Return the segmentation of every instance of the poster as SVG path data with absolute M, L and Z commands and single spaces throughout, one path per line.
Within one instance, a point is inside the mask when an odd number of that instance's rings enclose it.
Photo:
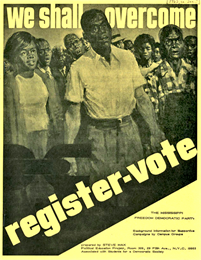
M 2 207 L 1 257 L 10 259 L 31 257 L 41 259 L 45 258 L 78 259 L 86 258 L 91 259 L 193 259 L 197 260 L 201 258 L 200 242 L 200 195 L 199 160 L 195 144 L 190 140 L 191 136 L 186 136 L 187 140 L 183 137 L 170 148 L 167 142 L 160 146 L 160 167 L 153 168 L 151 157 L 157 153 L 153 151 L 145 156 L 138 165 L 141 172 L 137 173 L 130 168 L 131 177 L 116 175 L 119 182 L 114 181 L 114 174 L 118 169 L 110 173 L 111 178 L 103 178 L 106 192 L 100 193 L 98 184 L 91 189 L 88 175 L 71 175 L 64 172 L 73 170 L 63 157 L 68 157 L 69 161 L 79 154 L 83 166 L 90 155 L 90 148 L 85 142 L 85 135 L 81 132 L 81 145 L 71 146 L 66 149 L 53 150 L 44 160 L 35 158 L 28 151 L 18 150 L 10 146 L 4 147 L 4 158 L 2 152 L 2 190 L 1 197 Z M 87 10 L 94 9 L 102 10 L 106 15 L 113 30 L 124 42 L 130 39 L 133 43 L 140 34 L 149 34 L 159 43 L 159 30 L 169 24 L 174 24 L 181 28 L 184 40 L 187 36 L 199 37 L 199 21 L 200 5 L 199 1 L 157 1 L 153 3 L 145 1 L 129 1 L 125 3 L 120 1 L 102 2 L 95 1 L 73 2 L 36 1 L 28 4 L 22 1 L 15 3 L 7 0 L 1 3 L 1 13 L 2 21 L 1 34 L 2 53 L 8 40 L 15 32 L 22 31 L 30 33 L 36 38 L 43 38 L 47 40 L 51 47 L 60 46 L 64 49 L 64 37 L 72 33 L 76 34 L 79 38 L 83 37 L 80 22 L 81 15 Z M 5 67 L 1 62 L 1 91 L 2 101 L 1 111 L 5 118 L 5 104 L 11 96 L 6 90 Z M 193 68 L 192 80 L 199 82 L 199 74 L 196 70 L 201 62 L 195 58 L 190 61 Z M 189 111 L 189 115 L 196 117 L 196 112 L 186 98 L 186 106 Z M 189 91 L 190 95 L 194 91 L 193 95 L 199 93 L 199 89 L 193 86 Z M 128 190 L 128 197 L 119 199 Z M 10 46 L 7 55 L 16 46 Z M 199 94 L 196 107 L 199 112 Z M 144 165 L 148 170 L 143 171 L 140 165 Z M 116 199 L 120 202 L 121 206 L 116 207 Z M 5 145 L 6 132 L 4 131 L 3 139 Z M 199 140 L 199 119 L 198 122 L 198 142 Z M 78 202 L 72 206 L 68 206 L 73 202 Z M 172 150 L 169 156 L 165 153 Z M 1 123 L 3 131 L 3 116 Z M 27 157 L 23 159 L 23 152 Z M 130 165 L 123 165 L 125 169 Z M 34 135 L 31 142 L 34 144 Z M 200 51 L 198 45 L 198 57 Z M 139 125 L 141 132 L 143 127 Z M 89 44 L 85 42 L 87 48 Z M 145 134 L 142 139 L 146 139 Z

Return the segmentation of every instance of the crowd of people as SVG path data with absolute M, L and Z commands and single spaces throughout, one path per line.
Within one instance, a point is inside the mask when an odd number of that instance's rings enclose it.
M 11 247 L 6 235 L 4 242 L 5 252 L 12 250 L 13 254 L 39 254 L 59 254 L 75 245 L 82 235 L 83 240 L 134 213 L 188 184 L 196 179 L 196 161 L 184 161 L 176 167 L 167 167 L 165 173 L 158 176 L 150 174 L 148 180 L 139 184 L 135 179 L 127 184 L 129 173 L 125 167 L 135 164 L 136 175 L 145 172 L 142 159 L 161 151 L 161 142 L 167 139 L 171 144 L 175 145 L 184 138 L 191 138 L 196 146 L 197 133 L 197 36 L 189 36 L 183 38 L 183 30 L 175 25 L 167 25 L 159 30 L 159 42 L 150 34 L 139 34 L 134 41 L 122 37 L 118 31 L 112 30 L 104 13 L 96 8 L 83 13 L 81 20 L 83 35 L 82 39 L 72 32 L 63 38 L 63 45 L 51 46 L 45 38 L 36 38 L 28 32 L 22 31 L 15 32 L 7 41 L 4 50 L 4 145 L 24 146 L 33 152 L 35 159 L 25 153 L 20 158 L 47 163 L 46 169 L 43 164 L 25 164 L 24 168 L 15 161 L 4 161 L 4 225 L 8 225 L 50 204 L 48 197 L 55 193 L 60 200 L 73 192 L 79 197 L 74 184 L 83 179 L 78 185 L 85 185 L 86 196 L 90 193 L 88 185 L 100 190 L 101 195 L 92 200 L 96 206 L 93 212 L 87 211 L 75 218 L 70 218 L 65 222 L 59 237 L 44 239 L 44 235 L 32 241 L 27 239 L 21 243 L 23 248 Z M 42 160 L 51 148 L 57 146 L 62 150 L 63 145 L 68 144 L 72 148 L 74 143 L 80 148 L 79 144 L 90 144 L 92 156 L 84 158 L 67 157 L 57 160 L 59 156 L 54 150 L 55 162 Z M 112 178 L 113 192 L 106 180 Z M 51 173 L 56 169 L 56 175 Z
M 167 139 L 174 144 L 184 138 L 190 138 L 196 143 L 196 124 L 197 48 L 197 36 L 187 36 L 184 40 L 182 29 L 174 25 L 168 25 L 162 28 L 159 32 L 160 43 L 155 41 L 154 36 L 147 34 L 140 34 L 134 41 L 122 38 L 120 34 L 112 35 L 112 30 L 104 13 L 100 10 L 92 9 L 82 15 L 81 22 L 83 33 L 83 38 L 79 38 L 76 34 L 67 34 L 63 40 L 65 48 L 61 45 L 51 47 L 48 41 L 42 38 L 36 38 L 28 32 L 20 31 L 16 32 L 7 40 L 4 51 L 4 144 L 20 144 L 33 151 L 36 158 L 43 158 L 50 148 L 59 144 L 73 144 L 82 128 L 81 140 L 92 144 L 92 156 L 84 161 L 85 167 L 77 167 L 76 160 L 71 160 L 71 172 L 76 175 L 89 175 L 91 184 L 135 162 L 156 151 L 160 148 L 160 142 Z

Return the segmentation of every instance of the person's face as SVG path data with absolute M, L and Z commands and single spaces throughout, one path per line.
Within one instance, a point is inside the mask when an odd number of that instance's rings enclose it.
M 49 43 L 48 43 L 44 41 L 44 42 L 39 43 L 38 54 L 40 63 L 42 67 L 45 67 L 50 65 L 52 53 L 51 50 Z
M 91 45 L 93 49 L 99 53 L 99 52 L 108 50 L 110 49 L 111 41 L 111 37 L 112 37 L 111 33 L 111 29 L 104 15 L 100 13 L 97 13 L 95 17 L 89 23 L 87 32 L 85 32 L 87 38 Z
M 197 42 L 195 38 L 191 38 L 187 43 L 186 45 L 187 49 L 187 53 L 188 57 L 192 58 L 190 57 L 194 58 L 197 52 Z
M 184 45 L 183 41 L 179 35 L 179 34 L 174 31 L 172 31 L 166 38 L 164 42 L 164 44 L 166 52 L 166 56 L 169 60 L 180 59 L 182 57 Z
M 63 49 L 59 49 L 57 55 L 57 64 L 58 68 L 63 68 L 65 64 L 66 57 L 65 53 Z
M 70 54 L 75 58 L 79 58 L 84 52 L 84 47 L 82 42 L 78 37 L 73 35 L 71 39 L 70 40 L 68 49 L 67 49 Z
M 157 46 L 157 48 L 155 48 L 154 57 L 155 55 L 155 61 L 157 62 L 161 60 L 161 55 L 160 50 Z
M 8 60 L 4 58 L 4 70 L 5 72 L 9 72 L 12 68 L 12 67 Z
M 134 48 L 132 42 L 128 42 L 126 45 L 126 49 L 132 51 L 130 52 L 134 52 Z
M 148 43 L 143 43 L 140 49 L 139 48 L 140 55 L 144 60 L 148 60 L 151 59 L 152 53 L 152 48 L 150 44 Z
M 38 59 L 36 47 L 33 41 L 32 42 L 22 49 L 18 55 L 18 62 L 20 66 L 22 71 L 34 70 L 36 66 Z
M 90 44 L 86 39 L 82 38 L 82 42 L 84 47 L 84 51 L 88 51 L 90 48 Z
M 129 42 L 128 46 L 128 50 L 130 50 L 134 55 L 134 47 L 132 43 L 133 42 Z
M 124 49 L 124 45 L 123 40 L 120 40 L 117 45 L 118 48 Z

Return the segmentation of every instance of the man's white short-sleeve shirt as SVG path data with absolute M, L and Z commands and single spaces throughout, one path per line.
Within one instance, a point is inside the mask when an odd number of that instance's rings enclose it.
M 86 106 L 88 115 L 92 118 L 99 119 L 109 119 L 123 117 L 131 114 L 136 104 L 135 93 L 135 89 L 147 82 L 141 74 L 137 63 L 133 54 L 128 51 L 117 48 L 111 45 L 110 64 L 103 57 L 99 55 L 92 49 L 87 52 L 75 62 L 71 66 L 67 80 L 67 87 L 65 97 L 68 101 L 76 103 L 84 102 L 85 106 Z

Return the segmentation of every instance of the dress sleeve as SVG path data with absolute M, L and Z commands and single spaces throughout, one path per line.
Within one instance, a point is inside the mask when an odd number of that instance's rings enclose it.
M 79 75 L 78 69 L 73 65 L 72 64 L 69 72 L 67 76 L 66 91 L 65 95 L 65 99 L 71 102 L 75 103 L 79 103 L 83 101 L 83 96 L 84 90 L 82 82 Z

